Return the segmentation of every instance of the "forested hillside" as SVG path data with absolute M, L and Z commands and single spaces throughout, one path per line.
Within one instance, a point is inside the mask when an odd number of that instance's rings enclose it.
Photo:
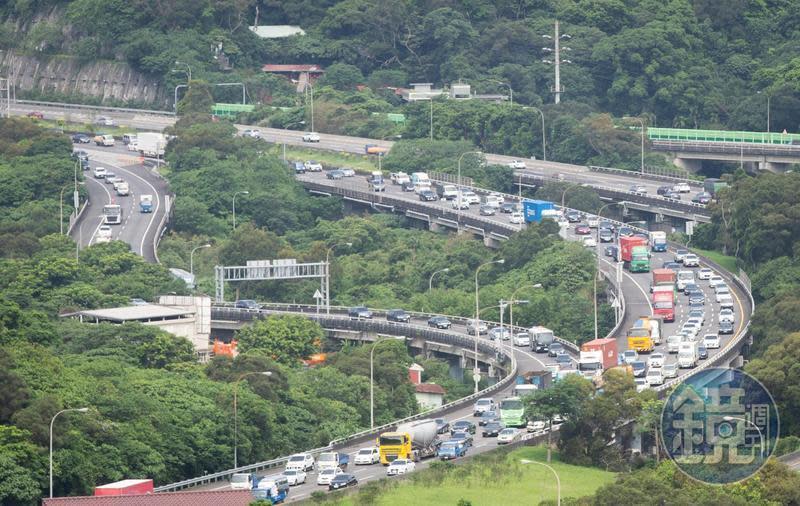
M 766 130 L 768 101 L 771 131 L 797 131 L 800 112 L 797 77 L 800 60 L 796 55 L 800 26 L 795 2 L 787 0 L 736 0 L 725 2 L 702 0 L 537 0 L 533 1 L 303 0 L 292 2 L 269 0 L 163 0 L 42 0 L 7 3 L 0 8 L 0 48 L 46 57 L 65 54 L 87 61 L 106 59 L 120 60 L 164 83 L 167 90 L 186 82 L 188 70 L 194 79 L 212 83 L 244 81 L 251 102 L 290 108 L 286 110 L 263 109 L 249 119 L 281 127 L 309 118 L 306 101 L 285 78 L 261 72 L 263 63 L 320 64 L 327 72 L 317 84 L 316 124 L 321 131 L 383 137 L 400 134 L 409 138 L 429 136 L 428 107 L 404 106 L 388 87 L 402 87 L 414 82 L 433 82 L 437 88 L 461 81 L 471 84 L 475 92 L 507 94 L 512 87 L 516 105 L 545 106 L 551 160 L 635 166 L 637 150 L 635 133 L 613 130 L 612 117 L 643 116 L 649 125 Z M 478 102 L 437 101 L 434 108 L 434 137 L 467 140 L 489 151 L 541 156 L 539 116 L 535 111 Z M 552 105 L 553 67 L 542 60 L 551 60 L 552 37 L 554 20 L 560 20 L 564 48 L 561 84 L 565 87 L 561 105 Z M 261 40 L 247 28 L 256 22 L 260 25 L 289 24 L 301 27 L 306 35 Z M 233 86 L 213 89 L 217 101 L 237 101 L 239 91 Z M 381 113 L 400 112 L 408 116 L 405 126 L 392 124 Z M 664 163 L 655 156 L 649 164 Z

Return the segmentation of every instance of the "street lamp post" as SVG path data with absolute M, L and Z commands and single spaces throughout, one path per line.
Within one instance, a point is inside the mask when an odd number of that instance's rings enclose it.
M 462 198 L 463 188 L 461 178 L 461 161 L 465 155 L 470 154 L 481 155 L 483 151 L 470 151 L 460 154 L 457 165 L 457 183 L 458 187 L 457 204 L 457 223 L 460 228 L 460 219 L 462 203 Z
M 60 191 L 60 234 L 63 235 L 64 234 L 63 227 L 63 193 L 66 188 L 71 185 L 68 183 L 64 185 Z M 78 182 L 76 178 L 73 184 L 74 184 L 74 207 L 77 214 L 78 209 L 77 186 L 86 184 L 83 182 Z
M 205 244 L 200 246 L 199 246 L 192 249 L 190 253 L 190 273 L 193 277 L 193 256 L 196 251 L 200 249 L 206 248 L 210 248 L 212 246 L 209 244 Z
M 627 116 L 622 118 L 625 120 L 631 120 L 638 121 L 641 125 L 642 130 L 641 131 L 641 159 L 640 172 L 643 176 L 644 172 L 644 156 L 645 134 L 646 134 L 645 129 L 645 124 L 642 118 L 636 117 L 631 117 Z
M 530 463 L 541 465 L 547 468 L 552 472 L 556 479 L 557 487 L 557 506 L 561 506 L 561 489 L 560 480 L 558 475 L 556 471 L 549 465 L 541 462 L 528 460 L 529 459 L 522 459 L 519 461 L 523 464 L 532 464 Z
M 273 372 L 269 371 L 258 372 L 260 371 L 256 371 L 245 373 L 239 376 L 234 384 L 234 401 L 233 405 L 234 415 L 234 469 L 238 469 L 238 411 L 237 407 L 238 403 L 238 387 L 241 380 L 250 375 L 258 375 L 271 376 Z
M 244 190 L 246 191 L 238 191 L 234 193 L 232 201 L 233 228 L 235 231 L 236 227 L 236 209 L 235 205 L 236 201 L 236 196 L 240 194 L 247 195 L 249 195 L 249 191 Z
M 764 456 L 764 439 L 763 434 L 760 428 L 754 423 L 752 421 L 745 418 L 732 416 L 724 416 L 722 420 L 729 421 L 741 421 L 745 423 L 754 427 L 758 431 L 760 440 L 760 451 L 762 460 Z
M 542 288 L 543 285 L 540 283 L 533 284 L 523 285 L 515 289 L 512 293 L 510 301 L 510 319 L 509 324 L 513 336 L 514 323 L 513 316 L 513 305 L 516 303 L 528 303 L 516 299 L 516 294 L 520 291 L 524 289 L 533 288 Z
M 432 282 L 435 275 L 441 273 L 446 273 L 450 271 L 450 269 L 448 268 L 443 268 L 445 269 L 438 270 L 433 273 L 432 274 L 429 279 L 429 292 L 433 291 L 432 290 Z
M 538 107 L 529 106 L 524 109 L 532 109 L 536 111 L 540 114 L 541 118 L 542 126 L 542 141 L 543 157 L 543 161 L 547 161 L 546 154 L 546 141 L 545 122 L 545 118 L 543 113 Z
M 376 345 L 382 342 L 387 340 L 398 339 L 397 337 L 391 336 L 385 336 L 376 339 L 371 346 L 370 353 L 370 429 L 374 428 L 374 352 Z
M 619 202 L 612 202 L 605 204 L 598 209 L 597 215 L 598 221 L 602 219 L 602 211 L 607 207 L 614 205 L 625 205 L 629 202 L 625 201 L 621 201 Z M 596 241 L 598 244 L 600 243 L 599 234 L 600 229 L 599 224 L 596 230 Z
M 51 418 L 49 433 L 49 497 L 53 499 L 53 428 L 56 417 L 63 413 L 72 411 L 84 413 L 88 412 L 89 408 L 84 406 L 83 408 L 75 408 L 65 409 L 58 412 Z
M 770 133 L 771 129 L 770 114 L 770 104 L 771 96 L 766 89 L 763 92 L 766 96 L 767 114 L 767 130 L 766 128 L 767 133 Z M 762 90 L 755 93 L 760 94 L 762 94 Z
M 191 67 L 190 67 L 187 63 L 179 61 L 175 61 L 175 65 L 185 65 L 187 68 L 187 83 L 189 83 L 192 79 Z
M 351 242 L 344 243 L 334 244 L 327 249 L 326 254 L 326 263 L 325 261 L 326 269 L 325 288 L 326 306 L 326 314 L 330 314 L 330 255 L 335 249 L 337 247 L 344 245 L 352 247 L 353 243 Z
M 509 88 L 510 96 L 510 106 L 513 106 L 513 89 L 510 84 L 505 82 L 499 81 L 493 81 L 501 85 L 507 86 Z
M 310 90 L 310 122 L 311 132 L 315 132 L 314 125 L 314 91 L 312 83 L 310 81 L 306 83 Z
M 478 341 L 480 336 L 479 317 L 480 313 L 479 304 L 479 273 L 483 267 L 494 264 L 504 264 L 505 260 L 502 259 L 486 262 L 477 267 L 475 273 L 475 329 L 474 352 L 474 359 L 475 361 L 473 373 L 473 379 L 475 384 L 474 391 L 477 395 L 478 391 L 478 386 L 480 379 L 480 370 L 478 366 Z

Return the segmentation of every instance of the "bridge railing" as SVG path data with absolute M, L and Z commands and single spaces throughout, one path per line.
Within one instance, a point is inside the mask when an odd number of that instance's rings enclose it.
M 681 177 L 663 174 L 656 174 L 651 172 L 647 172 L 648 168 L 645 166 L 645 172 L 627 170 L 600 166 L 594 166 L 590 165 L 588 167 L 590 171 L 594 172 L 611 174 L 641 179 L 647 179 L 668 182 L 675 184 L 680 183 L 685 183 L 696 186 L 703 187 L 703 182 L 685 177 Z
M 657 150 L 664 151 L 673 151 L 726 154 L 733 155 L 765 155 L 795 157 L 800 157 L 800 145 L 755 144 L 748 142 L 733 142 L 729 141 L 719 142 L 685 141 L 664 141 L 661 140 L 652 142 L 652 147 Z
M 406 422 L 445 414 L 461 407 L 476 399 L 493 394 L 505 388 L 515 380 L 517 373 L 517 363 L 513 352 L 478 339 L 479 350 L 485 353 L 502 353 L 510 362 L 508 372 L 500 381 L 476 393 L 438 407 L 380 426 L 343 437 L 330 442 L 327 446 L 305 451 L 315 456 L 322 452 L 334 450 L 344 445 L 377 437 L 380 433 Z M 474 347 L 476 338 L 469 338 L 461 334 L 401 323 L 372 321 L 368 320 L 353 320 L 340 316 L 308 314 L 324 326 L 336 326 L 403 336 L 417 337 L 436 342 L 459 345 L 463 347 Z M 155 488 L 155 492 L 175 491 L 198 485 L 229 479 L 235 473 L 255 472 L 283 467 L 290 457 L 286 456 L 177 482 Z M 250 319 L 259 318 L 270 311 L 260 311 L 224 307 L 216 309 L 229 318 Z
M 33 106 L 46 107 L 52 107 L 71 110 L 87 110 L 99 112 L 105 112 L 128 113 L 149 115 L 171 117 L 176 117 L 175 113 L 170 111 L 141 109 L 117 107 L 85 105 L 65 103 L 52 102 L 29 100 L 14 100 L 15 103 Z

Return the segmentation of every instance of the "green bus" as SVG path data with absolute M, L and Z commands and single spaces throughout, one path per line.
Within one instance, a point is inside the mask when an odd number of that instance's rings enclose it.
M 527 423 L 527 419 L 524 412 L 525 411 L 523 401 L 518 397 L 510 397 L 500 401 L 500 421 L 507 427 L 525 427 Z

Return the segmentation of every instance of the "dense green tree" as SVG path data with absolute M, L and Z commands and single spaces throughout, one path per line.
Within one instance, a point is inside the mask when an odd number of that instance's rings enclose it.
M 324 335 L 322 329 L 318 324 L 303 317 L 291 315 L 281 316 L 274 315 L 262 320 L 258 320 L 238 332 L 236 336 L 240 349 L 244 353 L 251 349 L 263 350 L 277 361 L 286 364 L 296 364 L 302 359 L 306 358 L 319 348 L 319 343 Z

